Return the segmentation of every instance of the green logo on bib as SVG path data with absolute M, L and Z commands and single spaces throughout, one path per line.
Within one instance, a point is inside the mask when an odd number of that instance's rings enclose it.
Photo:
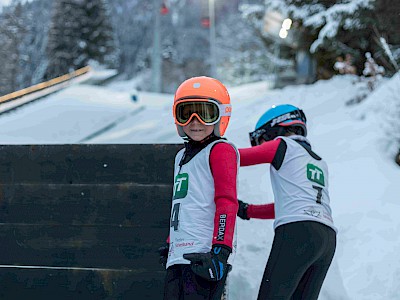
M 174 188 L 174 194 L 173 198 L 174 200 L 177 199 L 185 198 L 187 194 L 188 190 L 188 186 L 189 176 L 187 173 L 182 173 L 184 174 L 178 174 L 175 179 Z
M 324 178 L 324 174 L 322 170 L 316 166 L 312 164 L 307 164 L 307 177 L 309 180 L 319 184 L 323 186 L 325 186 Z

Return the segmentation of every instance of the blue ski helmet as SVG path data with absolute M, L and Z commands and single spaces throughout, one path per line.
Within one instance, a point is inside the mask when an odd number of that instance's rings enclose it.
M 300 135 L 307 136 L 306 117 L 302 110 L 292 105 L 288 104 L 281 105 L 274 105 L 261 116 L 257 123 L 255 127 L 255 131 L 249 133 L 250 137 L 250 141 L 252 146 L 259 145 L 262 139 L 266 141 L 271 140 L 277 137 L 285 134 L 289 128 L 292 129 Z

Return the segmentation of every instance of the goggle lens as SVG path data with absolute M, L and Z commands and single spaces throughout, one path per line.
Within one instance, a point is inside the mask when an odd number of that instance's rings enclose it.
M 250 142 L 252 146 L 255 146 L 260 145 L 262 140 L 267 141 L 273 140 L 274 139 L 278 136 L 283 134 L 286 128 L 282 127 L 278 126 L 279 127 L 271 127 L 273 128 L 266 127 L 269 129 L 263 128 L 259 129 L 249 133 Z
M 260 141 L 262 137 L 266 132 L 266 130 L 262 128 L 254 131 L 249 133 L 249 137 L 251 145 L 252 146 L 256 146 L 261 144 Z
M 216 122 L 219 118 L 219 110 L 218 106 L 214 103 L 210 102 L 204 102 L 181 102 L 176 105 L 176 118 L 177 122 L 183 125 L 187 123 L 190 119 L 193 114 L 196 114 L 204 123 L 209 124 Z

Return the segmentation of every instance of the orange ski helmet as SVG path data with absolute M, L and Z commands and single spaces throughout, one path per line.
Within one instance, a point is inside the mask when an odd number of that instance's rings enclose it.
M 174 97 L 173 114 L 178 133 L 182 137 L 187 137 L 183 130 L 183 126 L 189 123 L 195 115 L 198 120 L 204 124 L 208 125 L 215 124 L 214 134 L 219 137 L 224 135 L 229 122 L 231 113 L 230 96 L 225 86 L 219 81 L 213 78 L 202 76 L 200 77 L 195 77 L 185 80 L 178 88 Z M 184 103 L 201 103 L 214 105 L 218 105 L 215 118 L 211 119 L 208 121 L 201 117 L 201 115 L 197 113 L 192 113 L 188 119 L 183 121 L 179 117 L 179 107 Z

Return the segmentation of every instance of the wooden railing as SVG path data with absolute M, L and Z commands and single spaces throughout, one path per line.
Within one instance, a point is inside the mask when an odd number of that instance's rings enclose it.
M 27 88 L 22 89 L 5 95 L 0 97 L 0 104 L 14 100 L 35 92 L 37 92 L 56 85 L 62 83 L 66 82 L 72 79 L 90 72 L 90 68 L 91 67 L 87 66 L 80 69 L 74 71 L 68 74 L 63 75 L 45 82 L 40 83 Z

